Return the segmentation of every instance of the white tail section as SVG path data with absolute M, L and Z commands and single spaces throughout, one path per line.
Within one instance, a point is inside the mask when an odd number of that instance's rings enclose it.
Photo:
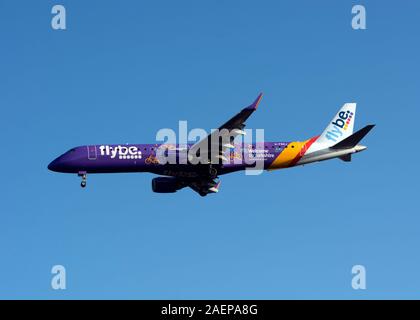
M 317 140 L 316 142 L 321 145 L 325 147 L 329 147 L 334 145 L 343 140 L 352 134 L 353 132 L 354 125 L 356 113 L 356 103 L 346 103 L 342 107 L 331 121 L 327 127 Z

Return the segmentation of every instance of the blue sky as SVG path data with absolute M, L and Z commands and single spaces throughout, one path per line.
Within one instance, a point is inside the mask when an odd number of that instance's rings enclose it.
M 3 182 L 0 187 L 2 201 L 0 231 L 0 298 L 269 298 L 419 298 L 420 285 L 418 185 L 418 132 L 419 106 L 420 6 L 418 2 L 364 1 L 184 1 L 18 1 L 0 1 L 0 91 Z M 267 141 L 301 140 L 320 133 L 344 102 L 358 102 L 356 128 L 372 122 L 378 125 L 364 141 L 370 148 L 347 163 L 337 160 L 254 176 L 238 173 L 222 177 L 221 193 L 203 198 L 186 189 L 166 196 L 151 192 L 151 174 L 90 175 L 87 189 L 81 190 L 77 176 L 48 172 L 47 163 L 73 146 L 106 143 L 153 143 L 158 129 L 167 127 L 176 129 L 179 120 L 188 120 L 189 127 L 215 128 L 253 100 L 261 90 L 265 95 L 258 110 L 247 123 L 250 128 L 264 128 Z M 55 31 L 50 27 L 52 5 L 63 4 L 67 10 L 67 31 Z M 52 265 L 65 265 L 67 273 L 67 290 L 57 292 L 50 287 Z M 351 268 L 358 263 L 367 268 L 367 291 L 354 291 L 351 286 Z M 351 29 L 351 7 L 360 3 L 367 7 L 367 31 Z

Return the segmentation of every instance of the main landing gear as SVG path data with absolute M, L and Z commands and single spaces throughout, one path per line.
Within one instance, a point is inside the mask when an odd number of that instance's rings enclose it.
M 217 169 L 214 167 L 210 166 L 209 169 L 209 174 L 212 179 L 215 179 L 217 177 L 218 173 Z
M 80 177 L 82 177 L 81 186 L 83 188 L 85 188 L 87 183 L 86 182 L 87 179 L 86 172 L 79 172 L 78 175 Z

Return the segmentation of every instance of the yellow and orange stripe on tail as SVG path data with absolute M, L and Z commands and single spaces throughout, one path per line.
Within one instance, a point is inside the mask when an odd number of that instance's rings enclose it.
M 291 167 L 297 164 L 300 159 L 301 159 L 312 144 L 316 141 L 319 136 L 317 136 L 302 142 L 292 142 L 288 144 L 276 158 L 273 162 L 268 169 L 271 170 L 283 168 Z

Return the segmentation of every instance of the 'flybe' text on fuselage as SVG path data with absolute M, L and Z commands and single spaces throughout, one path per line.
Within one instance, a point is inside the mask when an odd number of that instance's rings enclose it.
M 122 159 L 141 159 L 142 157 L 142 152 L 135 146 L 123 146 L 119 145 L 117 146 L 101 145 L 99 148 L 101 156 L 110 156 L 111 159 L 117 158 Z

